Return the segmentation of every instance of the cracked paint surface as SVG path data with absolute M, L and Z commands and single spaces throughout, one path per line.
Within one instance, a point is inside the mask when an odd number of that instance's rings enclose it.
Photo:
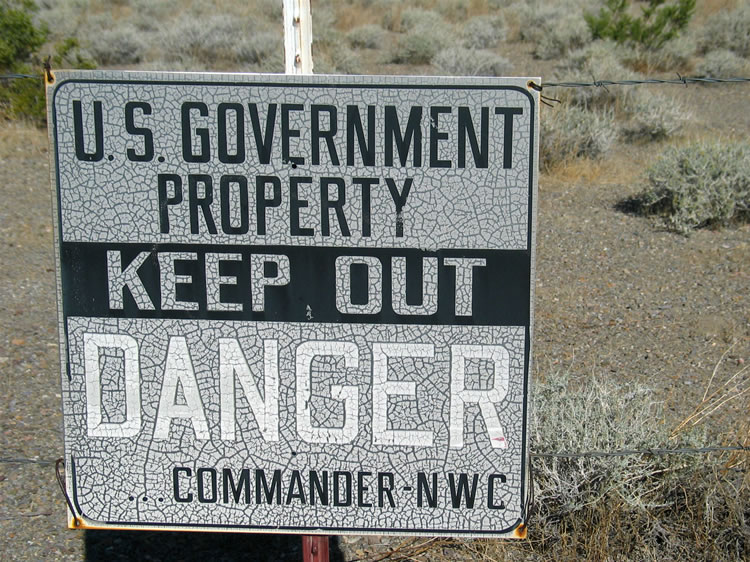
M 349 529 L 386 528 L 406 530 L 433 529 L 437 531 L 470 530 L 480 521 L 485 530 L 503 530 L 515 524 L 520 507 L 518 494 L 522 441 L 521 413 L 524 405 L 523 370 L 524 329 L 503 327 L 395 326 L 351 324 L 291 324 L 200 321 L 68 318 L 71 379 L 65 389 L 66 441 L 76 460 L 77 493 L 82 511 L 90 520 L 172 524 L 187 520 L 218 525 L 295 526 L 313 521 L 316 525 Z M 88 334 L 128 334 L 138 343 L 141 403 L 128 402 L 123 391 L 123 370 L 118 381 L 111 372 L 102 378 L 100 393 L 110 397 L 101 404 L 102 417 L 114 422 L 133 417 L 126 405 L 134 406 L 140 417 L 138 430 L 127 436 L 108 435 L 93 437 L 87 433 L 86 417 L 93 394 L 86 389 L 83 341 Z M 291 471 L 393 473 L 395 506 L 372 507 L 316 505 L 296 499 L 285 503 Z M 278 441 L 267 441 L 237 377 L 232 381 L 235 398 L 231 419 L 222 419 L 219 342 L 223 338 L 238 341 L 257 391 L 264 393 L 264 350 L 264 341 L 278 341 Z M 200 468 L 230 469 L 235 475 L 244 468 L 264 470 L 270 479 L 274 470 L 282 470 L 282 505 L 256 504 L 254 485 L 249 502 L 176 502 L 174 495 L 173 467 L 190 467 L 193 478 L 182 478 L 181 494 L 197 496 L 195 476 Z M 474 508 L 452 508 L 449 474 L 482 475 Z M 456 363 L 457 347 L 471 347 L 475 356 L 482 346 L 507 354 L 507 363 L 473 359 L 465 353 L 461 390 L 455 389 L 452 403 L 451 361 Z M 437 507 L 416 507 L 417 473 L 438 474 Z M 450 418 L 459 393 L 484 395 L 492 388 L 503 394 L 486 417 L 477 401 L 465 395 L 460 419 Z M 173 367 L 191 369 L 190 388 L 163 388 L 171 352 Z M 496 493 L 495 502 L 505 501 L 505 510 L 487 508 L 486 474 L 504 474 L 508 481 Z M 164 401 L 172 408 L 167 434 L 154 438 Z M 299 397 L 297 363 L 310 365 L 306 383 L 307 399 Z M 186 406 L 185 394 L 196 396 L 200 402 L 192 418 L 180 417 Z M 314 432 L 307 431 L 308 441 L 299 436 L 298 416 L 309 415 Z M 298 350 L 306 342 L 329 342 L 312 357 Z M 349 389 L 356 398 L 347 403 L 334 397 L 336 387 Z M 120 345 L 102 336 L 102 364 L 114 357 L 106 345 Z M 222 438 L 222 425 L 234 421 L 234 439 Z M 460 448 L 451 445 L 451 432 L 457 432 L 463 442 Z M 376 485 L 365 493 L 366 499 L 377 501 Z M 492 444 L 497 437 L 505 438 L 502 449 Z M 345 353 L 358 357 L 356 362 L 345 362 Z
M 524 321 L 476 325 L 477 295 L 503 294 L 505 254 L 519 256 L 530 272 L 517 278 L 533 287 L 533 225 L 536 178 L 536 93 L 528 94 L 525 79 L 394 77 L 350 77 L 60 72 L 49 99 L 55 168 L 58 262 L 64 368 L 62 374 L 67 484 L 79 513 L 94 524 L 234 528 L 296 532 L 321 528 L 338 532 L 496 536 L 510 533 L 525 517 L 527 486 L 527 385 L 532 324 L 530 307 Z M 414 152 L 386 166 L 386 108 L 392 106 L 405 127 L 413 107 L 421 107 L 422 163 L 414 165 Z M 263 319 L 271 291 L 295 290 L 305 275 L 323 276 L 331 300 L 288 300 L 276 322 Z M 487 165 L 478 167 L 469 136 L 464 136 L 466 165 L 459 166 L 459 108 L 470 108 L 476 134 L 487 107 Z M 359 107 L 362 142 L 368 144 L 368 106 L 374 106 L 373 165 L 364 162 L 366 147 L 355 143 L 351 162 L 347 162 L 348 106 Z M 276 104 L 276 127 L 267 164 L 260 161 L 249 104 L 256 104 L 262 124 Z M 81 313 L 94 293 L 71 289 L 82 277 L 110 288 L 103 301 L 112 315 Z M 329 110 L 320 110 L 321 131 L 335 129 L 336 163 L 324 134 L 318 137 L 319 161 L 313 164 L 312 106 L 339 108 L 334 124 Z M 151 129 L 153 154 L 148 162 L 130 159 L 144 151 L 144 136 L 130 133 L 125 106 L 135 101 L 135 126 Z M 323 261 L 329 248 L 352 250 L 330 258 L 331 271 L 322 272 L 287 248 L 300 246 Z M 255 283 L 240 288 L 250 294 L 248 307 L 226 296 L 239 277 L 235 266 L 247 267 Z M 69 253 L 106 247 L 102 262 L 73 261 Z M 198 150 L 204 129 L 211 155 L 203 162 L 188 161 L 185 153 Z M 184 264 L 193 260 L 206 270 L 200 284 Z M 290 137 L 282 136 L 283 105 L 302 107 L 288 112 Z M 506 108 L 518 109 L 509 140 Z M 198 109 L 185 112 L 186 103 L 205 102 L 207 115 Z M 189 291 L 205 291 L 206 312 Z M 222 140 L 219 130 L 220 110 L 229 134 Z M 81 125 L 76 130 L 73 107 L 81 107 Z M 96 103 L 101 102 L 101 131 L 97 134 Z M 446 305 L 446 277 L 455 285 Z M 432 254 L 407 259 L 408 249 Z

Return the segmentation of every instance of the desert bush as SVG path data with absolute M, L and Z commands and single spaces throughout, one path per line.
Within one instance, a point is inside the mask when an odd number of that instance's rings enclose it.
M 501 76 L 510 74 L 512 70 L 512 65 L 507 59 L 489 51 L 463 48 L 459 47 L 450 47 L 441 51 L 432 59 L 432 63 L 442 74 L 462 76 Z
M 746 557 L 750 530 L 746 525 L 748 489 L 742 485 L 742 474 L 727 468 L 726 459 L 697 455 L 635 455 L 617 456 L 537 457 L 533 462 L 536 513 L 530 525 L 530 540 L 525 544 L 501 544 L 486 553 L 485 559 L 500 559 L 500 553 L 521 550 L 535 554 L 538 559 L 639 560 L 684 560 L 688 559 L 737 560 Z M 531 448 L 534 453 L 546 454 L 698 447 L 705 445 L 706 438 L 701 430 L 679 434 L 676 440 L 664 420 L 662 402 L 648 388 L 638 384 L 614 382 L 609 378 L 588 375 L 581 381 L 563 372 L 534 383 L 534 413 Z
M 750 143 L 714 143 L 695 144 L 682 148 L 671 148 L 647 171 L 648 187 L 638 196 L 629 202 L 631 208 L 645 215 L 655 215 L 661 218 L 669 229 L 685 234 L 696 228 L 725 226 L 733 222 L 750 222 Z
M 449 21 L 456 23 L 457 22 L 465 21 L 470 14 L 473 6 L 480 5 L 480 2 L 474 2 L 472 7 L 472 2 L 465 0 L 436 0 L 434 3 L 434 9 Z
M 197 20 L 189 16 L 182 16 L 172 23 L 162 38 L 162 55 L 167 62 L 175 62 L 209 68 L 226 67 L 238 63 L 247 63 L 262 64 L 264 59 L 282 48 L 280 35 L 258 28 L 254 28 L 245 20 L 240 20 L 228 15 L 216 15 Z
M 470 19 L 465 23 L 461 31 L 462 43 L 465 48 L 472 49 L 487 49 L 494 48 L 500 41 L 504 40 L 506 33 L 506 26 L 503 16 L 497 16 L 493 17 L 485 16 L 478 16 Z
M 719 49 L 730 50 L 741 56 L 746 57 L 750 56 L 750 5 L 746 2 L 733 11 L 719 11 L 708 19 L 699 40 L 699 44 L 703 53 Z
M 599 80 L 640 79 L 642 75 L 627 68 L 619 61 L 625 49 L 610 41 L 596 41 L 581 49 L 571 52 L 561 65 L 555 76 L 558 81 L 580 81 L 587 82 Z M 563 101 L 587 108 L 611 108 L 619 112 L 634 95 L 633 89 L 620 86 L 610 86 L 606 88 L 602 87 L 574 88 L 563 91 L 560 96 Z
M 658 48 L 667 41 L 677 36 L 689 23 L 695 10 L 696 0 L 678 0 L 668 3 L 663 0 L 648 0 L 647 6 L 641 6 L 641 16 L 635 17 L 629 13 L 630 5 L 629 0 L 605 0 L 604 5 L 597 15 L 588 12 L 583 15 L 595 39 L 612 39 L 619 43 L 627 43 L 643 45 L 649 48 Z
M 696 66 L 696 73 L 700 76 L 719 78 L 726 78 L 743 76 L 747 68 L 747 64 L 746 60 L 731 51 L 722 49 L 707 53 L 702 62 Z
M 540 3 L 536 2 L 523 3 L 512 6 L 512 11 L 518 21 L 518 32 L 519 38 L 534 44 L 534 54 L 537 58 L 548 59 L 562 57 L 569 51 L 582 47 L 592 40 L 591 34 L 581 14 L 582 6 L 589 5 L 585 2 L 574 0 L 566 0 L 559 2 Z
M 346 37 L 351 47 L 360 48 L 379 49 L 386 44 L 388 37 L 388 33 L 378 25 L 372 24 L 366 24 L 352 29 L 347 33 Z
M 136 64 L 141 61 L 147 49 L 147 45 L 140 31 L 131 25 L 124 25 L 92 34 L 89 44 L 89 50 L 91 54 L 98 63 L 107 66 Z
M 676 100 L 644 90 L 636 90 L 636 94 L 629 98 L 624 109 L 626 117 L 622 127 L 622 133 L 625 139 L 630 142 L 644 142 L 664 140 L 679 132 L 686 123 L 692 118 L 692 114 Z
M 541 59 L 548 59 L 559 58 L 569 51 L 580 48 L 591 42 L 592 36 L 585 21 L 577 15 L 571 14 L 562 18 L 554 25 L 548 26 L 543 35 L 542 34 L 535 46 L 534 55 Z
M 428 29 L 417 29 L 401 36 L 398 41 L 391 55 L 391 61 L 396 63 L 407 64 L 428 64 L 442 47 L 443 39 L 432 31 Z
M 400 25 L 400 31 L 407 32 L 411 30 L 429 28 L 434 29 L 444 27 L 446 23 L 440 14 L 433 11 L 420 8 L 405 8 L 401 14 Z
M 342 43 L 328 45 L 320 51 L 314 62 L 316 73 L 325 74 L 357 74 L 363 72 L 362 63 L 360 57 L 353 51 Z
M 563 107 L 545 113 L 541 121 L 540 144 L 541 155 L 540 160 L 543 168 L 550 169 L 573 158 L 582 157 L 595 159 L 601 157 L 609 151 L 616 137 L 616 130 L 613 113 L 609 110 L 589 110 L 576 106 Z
M 12 80 L 0 80 L 0 114 L 9 117 L 27 117 L 42 123 L 45 113 L 45 103 L 43 83 L 40 72 L 30 64 L 32 56 L 45 42 L 47 34 L 46 27 L 35 25 L 33 18 L 34 4 L 31 2 L 7 0 L 0 0 L 0 73 L 37 75 L 37 78 L 23 78 Z
M 259 32 L 247 35 L 243 40 L 238 43 L 234 49 L 236 57 L 237 63 L 249 63 L 261 65 L 267 60 L 272 59 L 277 55 L 280 60 L 283 49 L 283 44 L 282 39 L 279 33 L 268 31 L 259 31 Z M 283 68 L 283 61 L 280 66 Z
M 0 70 L 13 70 L 16 66 L 27 62 L 31 54 L 44 44 L 47 34 L 46 27 L 34 25 L 33 13 L 35 6 L 32 2 L 7 0 L 0 0 Z
M 648 74 L 654 71 L 681 71 L 686 72 L 690 70 L 693 57 L 696 51 L 696 43 L 694 37 L 687 33 L 668 41 L 658 48 L 645 48 L 635 45 L 628 49 L 621 50 L 621 62 L 631 69 Z
M 167 25 L 162 40 L 162 54 L 167 61 L 194 61 L 199 64 L 212 64 L 222 60 L 233 59 L 234 39 L 240 36 L 240 23 L 228 16 L 216 16 L 204 19 L 197 19 L 191 16 L 184 15 Z

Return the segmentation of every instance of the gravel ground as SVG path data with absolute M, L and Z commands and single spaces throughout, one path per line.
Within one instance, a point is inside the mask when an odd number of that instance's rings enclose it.
M 646 383 L 667 406 L 671 424 L 693 412 L 717 363 L 717 380 L 724 380 L 750 358 L 750 227 L 698 232 L 687 238 L 664 231 L 648 220 L 616 211 L 616 203 L 638 192 L 639 170 L 659 151 L 650 146 L 621 149 L 604 164 L 577 163 L 541 180 L 539 202 L 534 377 L 548 377 L 566 370 L 584 377 L 596 373 Z M 45 132 L 4 123 L 0 132 L 0 181 L 6 195 L 0 199 L 0 426 L 0 551 L 4 560 L 130 560 L 299 560 L 299 538 L 282 536 L 172 533 L 75 532 L 65 529 L 65 503 L 55 480 L 53 460 L 63 454 L 49 174 Z M 717 104 L 716 90 L 694 88 L 677 93 L 696 108 L 693 136 L 741 135 L 750 129 L 746 108 L 748 89 L 733 89 Z M 338 540 L 333 559 L 349 559 L 377 551 L 394 542 L 374 537 Z M 734 407 L 712 422 L 717 432 L 749 414 Z

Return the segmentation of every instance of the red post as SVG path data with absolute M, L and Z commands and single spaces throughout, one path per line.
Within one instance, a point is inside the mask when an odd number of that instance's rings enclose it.
M 329 536 L 313 535 L 302 535 L 302 542 L 303 562 L 329 562 Z

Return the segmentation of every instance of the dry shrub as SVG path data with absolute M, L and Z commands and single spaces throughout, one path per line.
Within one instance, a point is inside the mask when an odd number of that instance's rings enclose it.
M 686 73 L 690 71 L 693 57 L 696 50 L 695 39 L 688 34 L 683 34 L 668 41 L 658 48 L 650 49 L 635 46 L 628 50 L 620 51 L 622 63 L 633 70 L 647 74 L 657 71 L 662 71 L 674 73 L 678 71 Z
M 547 42 L 550 48 L 545 48 L 535 55 L 540 56 L 549 53 L 554 45 L 558 45 L 562 50 L 557 52 L 557 56 L 562 56 L 568 50 L 580 47 L 582 40 L 591 41 L 591 35 L 583 17 L 584 9 L 592 6 L 592 2 L 584 0 L 563 0 L 555 2 L 541 2 L 537 0 L 527 2 L 521 2 L 511 7 L 519 23 L 519 39 L 535 44 L 537 50 L 542 42 Z M 567 28 L 572 27 L 582 33 L 581 41 L 571 35 Z M 545 58 L 553 58 L 553 54 Z M 550 35 L 554 38 L 546 38 Z
M 708 52 L 702 62 L 697 65 L 696 69 L 696 73 L 701 76 L 716 78 L 726 78 L 743 76 L 747 68 L 747 61 L 730 50 L 722 49 Z
M 447 75 L 466 76 L 503 76 L 512 73 L 512 65 L 507 59 L 489 51 L 463 48 L 459 47 L 450 47 L 441 51 L 433 58 L 432 63 L 440 72 Z
M 136 64 L 142 60 L 147 50 L 147 44 L 141 31 L 130 25 L 125 25 L 111 29 L 103 30 L 92 35 L 89 45 L 89 51 L 98 64 L 108 66 Z
M 625 117 L 621 130 L 624 138 L 630 142 L 647 142 L 664 140 L 679 132 L 692 117 L 691 113 L 677 101 L 668 97 L 641 89 L 635 91 L 634 95 L 629 98 L 624 109 Z
M 541 165 L 545 169 L 549 170 L 572 159 L 581 157 L 594 159 L 602 157 L 609 151 L 617 135 L 613 113 L 608 110 L 589 110 L 576 106 L 562 106 L 545 112 L 542 116 L 540 138 Z
M 746 57 L 750 56 L 750 5 L 746 2 L 735 10 L 718 12 L 710 17 L 706 23 L 699 41 L 702 52 L 707 52 L 719 49 L 732 50 L 738 55 Z
M 347 33 L 346 37 L 349 43 L 352 47 L 359 48 L 378 49 L 385 45 L 388 39 L 388 32 L 379 26 L 374 24 L 366 24 L 352 29 Z
M 443 43 L 442 37 L 427 29 L 420 28 L 409 32 L 401 36 L 391 54 L 391 61 L 395 63 L 406 64 L 428 64 L 439 51 Z
M 326 44 L 323 49 L 319 50 L 314 60 L 314 69 L 316 73 L 323 74 L 358 74 L 363 72 L 362 66 L 362 62 L 358 54 L 342 43 L 336 42 L 337 43 Z
M 199 68 L 215 68 L 230 67 L 239 63 L 262 65 L 266 59 L 273 59 L 276 54 L 282 52 L 281 35 L 261 28 L 253 28 L 253 24 L 245 20 L 240 20 L 228 15 L 216 15 L 198 19 L 184 15 L 171 24 L 161 38 L 163 43 L 161 53 L 166 62 L 172 62 Z
M 672 146 L 648 171 L 648 186 L 645 191 L 625 205 L 642 214 L 660 216 L 667 228 L 685 234 L 696 228 L 725 226 L 733 222 L 750 222 L 750 143 L 697 143 L 680 149 Z
M 633 80 L 643 78 L 642 75 L 626 68 L 620 61 L 624 48 L 611 41 L 597 41 L 581 49 L 571 52 L 556 74 L 557 81 L 588 82 L 600 80 Z M 566 89 L 561 95 L 564 102 L 569 102 L 582 107 L 594 109 L 608 108 L 619 112 L 634 94 L 633 88 L 617 86 Z
M 620 383 L 607 376 L 575 377 L 568 373 L 555 373 L 534 382 L 531 452 L 536 455 L 531 461 L 534 497 L 527 541 L 515 541 L 414 538 L 396 541 L 383 540 L 386 551 L 365 553 L 365 560 L 615 560 L 697 560 L 730 561 L 747 559 L 750 554 L 750 531 L 749 520 L 750 490 L 743 478 L 747 452 L 739 463 L 730 456 L 694 454 L 655 454 L 591 455 L 562 457 L 540 456 L 658 449 L 701 448 L 709 439 L 700 430 L 682 431 L 676 438 L 670 437 L 670 427 L 665 422 L 662 401 L 648 388 L 636 383 Z
M 494 17 L 484 16 L 479 16 L 469 19 L 464 25 L 461 31 L 462 43 L 465 48 L 472 49 L 490 49 L 495 47 L 501 41 L 505 39 L 507 29 L 504 18 L 500 15 Z
M 544 32 L 536 43 L 534 51 L 534 55 L 538 58 L 546 60 L 559 58 L 569 51 L 581 48 L 592 41 L 592 36 L 587 24 L 577 12 L 563 17 L 552 25 L 545 26 Z

